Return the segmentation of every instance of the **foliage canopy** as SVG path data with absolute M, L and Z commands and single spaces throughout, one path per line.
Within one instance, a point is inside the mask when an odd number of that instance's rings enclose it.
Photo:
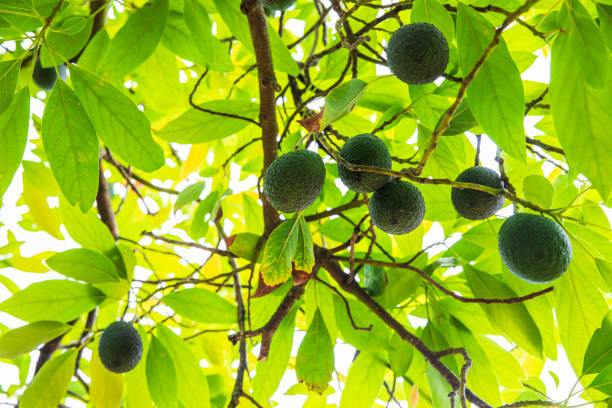
M 612 69 L 612 4 L 610 0 L 374 1 L 268 1 L 268 18 L 257 0 L 138 0 L 127 2 L 100 0 L 4 0 L 0 2 L 0 294 L 0 402 L 19 403 L 20 408 L 65 406 L 120 407 L 259 407 L 286 406 L 364 408 L 398 405 L 423 408 L 448 406 L 515 407 L 542 404 L 561 407 L 586 403 L 599 408 L 609 406 L 612 393 L 612 253 L 609 209 L 612 205 Z M 568 235 L 574 253 L 568 271 L 548 285 L 536 285 L 517 278 L 505 265 L 498 250 L 499 227 L 515 212 L 537 214 Z M 413 22 L 435 25 L 448 46 L 446 70 L 435 82 L 410 86 L 388 72 L 385 48 L 394 32 Z M 299 213 L 280 215 L 263 194 L 265 169 L 297 148 L 322 162 L 314 202 Z M 141 362 L 123 375 L 109 372 L 97 351 L 105 328 L 119 320 L 132 323 L 143 345 Z M 366 132 L 380 138 L 391 158 L 391 167 L 349 162 L 339 154 L 346 140 Z M 484 220 L 469 220 L 456 214 L 450 190 L 483 192 L 506 200 L 500 210 Z M 369 196 L 346 190 L 339 179 L 338 164 L 353 172 L 397 179 Z M 465 169 L 482 164 L 500 174 L 501 188 L 456 179 Z M 409 200 L 415 209 L 401 229 L 374 226 L 375 212 L 386 211 L 380 226 L 393 224 Z M 545 362 L 566 356 L 574 373 L 549 371 Z M 34 81 L 35 71 L 55 68 L 54 83 Z M 407 201 L 380 198 L 386 190 L 410 191 Z M 532 66 L 544 67 L 534 79 Z

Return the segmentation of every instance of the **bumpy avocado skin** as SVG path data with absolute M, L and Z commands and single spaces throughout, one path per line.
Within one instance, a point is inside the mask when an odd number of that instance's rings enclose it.
M 57 73 L 55 67 L 43 68 L 40 62 L 40 60 L 36 60 L 33 70 L 32 77 L 37 86 L 46 91 L 51 91 L 57 79 Z M 67 69 L 65 65 L 59 65 L 57 68 L 61 78 L 64 79 L 67 77 Z
M 269 167 L 264 175 L 263 190 L 270 204 L 279 211 L 290 213 L 304 210 L 315 201 L 320 193 L 324 183 L 326 170 L 323 162 L 319 155 L 311 151 L 305 150 L 297 150 L 285 154 L 277 158 Z
M 571 243 L 565 231 L 556 223 L 552 220 L 543 216 L 525 213 L 519 213 L 508 218 L 501 227 L 499 231 L 498 244 L 500 255 L 504 263 L 513 274 L 526 281 L 533 283 L 549 283 L 560 277 L 569 267 L 572 257 L 572 248 Z
M 463 217 L 472 220 L 483 220 L 495 214 L 503 205 L 505 200 L 503 196 L 499 195 L 494 195 L 484 192 L 472 189 L 466 189 L 452 188 L 451 193 L 451 200 L 455 209 Z M 491 169 L 479 166 L 475 166 L 467 169 L 458 176 L 456 181 L 460 182 L 473 183 L 497 189 L 502 189 L 502 182 L 500 177 Z
M 383 231 L 389 234 L 405 234 L 417 228 L 424 218 L 425 210 L 425 203 L 422 195 L 418 188 L 408 182 L 393 180 L 375 192 L 371 197 L 369 207 L 371 218 L 374 224 Z
M 449 50 L 447 42 L 444 36 L 436 26 L 426 23 L 412 23 L 401 27 L 393 33 L 386 49 L 388 65 L 393 74 L 403 81 L 409 84 L 418 85 L 431 82 L 442 75 L 449 61 Z
M 350 163 L 356 165 L 365 165 L 378 167 L 386 169 L 391 169 L 392 161 L 387 148 L 383 141 L 371 134 L 365 133 L 350 138 L 342 147 L 339 154 Z M 342 182 L 351 190 L 360 193 L 366 193 L 373 192 L 389 182 L 390 177 L 383 174 L 368 172 L 357 172 L 351 171 L 338 162 L 337 167 L 339 176 Z
M 269 8 L 267 9 L 276 10 L 284 10 L 290 7 L 294 4 L 295 4 L 296 0 L 261 0 L 263 6 Z
M 130 323 L 119 321 L 111 324 L 105 329 L 100 338 L 98 349 L 99 356 L 102 363 L 108 370 L 117 373 L 122 373 L 130 371 L 137 365 L 141 358 L 143 349 L 141 337 L 137 331 Z

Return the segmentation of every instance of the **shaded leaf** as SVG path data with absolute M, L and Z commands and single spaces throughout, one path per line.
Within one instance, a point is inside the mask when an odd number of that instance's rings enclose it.
M 111 150 L 128 163 L 147 172 L 154 171 L 163 165 L 165 161 L 163 151 L 151 137 L 149 120 L 134 104 L 131 99 L 103 79 L 74 65 L 70 65 L 70 72 L 74 88 L 98 135 Z
M 3 157 L 0 161 L 0 199 L 8 187 L 23 157 L 27 140 L 30 107 L 29 92 L 28 88 L 22 88 L 13 98 L 11 103 L 0 116 L 0 147 Z
M 216 293 L 202 288 L 191 288 L 172 292 L 164 297 L 162 301 L 169 306 L 176 312 L 190 319 L 204 323 L 222 323 L 235 324 L 237 320 L 236 307 Z
M 612 364 L 612 310 L 605 315 L 601 327 L 595 330 L 584 355 L 583 374 L 590 374 L 599 372 L 606 367 Z
M 197 0 L 184 0 L 184 11 L 183 15 L 187 26 L 191 34 L 194 43 L 198 48 L 202 56 L 208 58 L 211 62 L 215 60 L 215 47 L 214 43 L 216 39 L 212 33 L 212 23 L 207 11 L 201 3 Z
M 76 318 L 88 312 L 99 304 L 105 299 L 105 295 L 97 289 L 88 285 L 66 280 L 48 280 L 31 284 L 26 288 L 16 293 L 11 297 L 0 304 L 0 310 L 20 319 L 31 322 L 43 320 L 50 320 L 66 322 Z
M 528 175 L 523 181 L 523 191 L 526 199 L 544 208 L 550 208 L 552 204 L 553 194 L 553 187 L 549 180 L 542 176 L 538 175 Z
M 612 365 L 609 366 L 602 370 L 598 376 L 593 380 L 589 387 L 594 388 L 612 397 Z
M 24 392 L 19 402 L 19 406 L 23 408 L 44 408 L 55 407 L 63 400 L 71 380 L 74 370 L 77 354 L 77 350 L 70 350 L 60 354 L 56 355 L 43 365 L 41 369 L 35 376 L 33 380 Z
M 66 332 L 71 327 L 63 323 L 55 321 L 40 321 L 18 328 L 14 329 L 7 332 L 0 336 L 0 358 L 5 358 L 12 359 L 22 354 L 27 353 L 42 344 Z
M 320 127 L 322 129 L 345 116 L 351 111 L 367 87 L 367 83 L 358 79 L 353 79 L 340 85 L 332 90 L 325 99 L 324 112 L 321 120 Z
M 77 96 L 65 82 L 60 80 L 56 84 L 46 104 L 42 122 L 42 138 L 46 154 L 52 171 L 63 194 L 72 205 L 78 205 L 84 213 L 92 206 L 97 194 L 99 177 L 98 172 L 99 151 L 98 140 L 94 129 Z
M 312 238 L 308 224 L 301 213 L 298 217 L 297 246 L 293 260 L 295 269 L 310 274 L 315 263 L 314 248 Z
M 453 20 L 449 12 L 436 0 L 415 0 L 412 8 L 411 17 L 411 23 L 419 22 L 423 22 L 431 24 L 437 27 L 443 33 L 449 45 L 454 37 L 455 29 Z
M 16 59 L 17 60 L 0 61 L 0 114 L 10 105 L 14 95 L 20 70 L 20 60 Z

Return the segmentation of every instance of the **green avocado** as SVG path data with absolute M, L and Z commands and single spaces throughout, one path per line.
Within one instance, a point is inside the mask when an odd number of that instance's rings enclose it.
M 569 267 L 572 256 L 572 248 L 571 243 L 565 231 L 554 221 L 543 216 L 525 213 L 519 213 L 508 218 L 502 225 L 499 231 L 498 246 L 501 258 L 510 271 L 518 277 L 532 283 L 546 283 L 551 282 L 560 277 Z
M 295 4 L 296 0 L 261 0 L 262 5 L 266 8 L 270 9 L 271 10 L 284 10 L 290 7 L 294 4 Z
M 141 337 L 137 331 L 131 324 L 122 321 L 118 321 L 109 325 L 103 332 L 99 340 L 98 351 L 101 362 L 108 370 L 117 373 L 122 373 L 130 371 L 137 365 L 141 358 L 143 349 Z
M 342 147 L 339 154 L 350 163 L 356 165 L 364 165 L 378 167 L 386 169 L 391 169 L 392 162 L 391 157 L 384 142 L 377 137 L 371 134 L 365 133 L 350 138 Z M 369 172 L 353 172 L 338 162 L 337 167 L 339 176 L 342 182 L 351 190 L 361 193 L 367 193 L 375 191 L 387 183 L 390 177 L 384 174 Z
M 314 202 L 320 193 L 324 183 L 326 171 L 323 161 L 319 155 L 309 150 L 295 150 L 278 157 L 268 168 L 264 176 L 263 185 L 263 192 L 272 206 L 279 211 L 290 213 L 304 210 Z
M 32 78 L 38 87 L 46 91 L 51 91 L 57 79 L 57 73 L 59 72 L 61 78 L 65 80 L 67 76 L 67 69 L 65 65 L 60 65 L 56 67 L 43 68 L 39 60 L 37 59 L 34 66 L 32 74 Z
M 494 195 L 484 192 L 472 189 L 462 189 L 453 187 L 451 191 L 451 200 L 456 211 L 463 217 L 472 220 L 480 220 L 488 218 L 497 212 L 503 205 L 505 200 L 503 196 L 499 195 Z M 500 177 L 492 169 L 476 166 L 467 169 L 458 176 L 456 181 L 477 184 L 497 189 L 502 189 L 502 182 Z
M 445 38 L 438 28 L 431 24 L 425 23 L 412 23 L 401 27 L 392 34 L 386 51 L 388 67 L 397 78 L 409 84 L 418 85 L 432 82 L 445 72 L 449 59 L 449 48 Z
M 407 182 L 397 180 L 393 180 L 375 192 L 371 197 L 369 208 L 372 221 L 379 229 L 389 234 L 405 234 L 417 228 L 423 220 L 425 212 L 425 203 L 422 195 L 419 189 L 413 185 Z

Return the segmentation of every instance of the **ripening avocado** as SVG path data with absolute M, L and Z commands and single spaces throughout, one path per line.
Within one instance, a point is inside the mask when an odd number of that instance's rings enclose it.
M 503 205 L 505 200 L 503 196 L 499 195 L 494 195 L 473 189 L 462 189 L 453 187 L 451 191 L 451 200 L 456 211 L 463 217 L 472 220 L 483 220 L 495 214 Z M 491 169 L 479 166 L 475 166 L 465 170 L 457 177 L 456 181 L 477 184 L 497 189 L 502 189 L 502 180 L 497 173 Z
M 350 138 L 342 147 L 339 154 L 350 163 L 356 165 L 364 165 L 378 167 L 386 169 L 391 169 L 392 161 L 388 149 L 382 140 L 371 134 L 365 133 Z M 351 190 L 360 193 L 369 193 L 378 189 L 387 183 L 390 178 L 388 175 L 371 172 L 365 172 L 351 171 L 343 165 L 338 162 L 337 167 L 339 176 L 344 185 Z
M 42 66 L 39 59 L 37 59 L 34 66 L 33 70 L 32 77 L 34 81 L 38 87 L 46 91 L 50 91 L 53 87 L 57 79 L 57 72 L 59 72 L 61 78 L 65 80 L 67 76 L 67 69 L 65 65 L 60 65 L 55 68 L 54 67 L 44 68 Z
M 290 7 L 294 4 L 295 4 L 296 0 L 261 0 L 262 5 L 266 8 L 273 10 L 284 10 Z
M 304 210 L 316 200 L 320 193 L 324 183 L 326 171 L 323 161 L 319 155 L 309 150 L 294 150 L 279 157 L 267 168 L 263 182 L 263 192 L 272 206 L 279 211 L 290 213 Z
M 372 221 L 379 229 L 389 234 L 405 234 L 417 228 L 423 220 L 425 212 L 425 203 L 422 195 L 419 189 L 410 183 L 395 179 L 378 190 L 371 196 L 369 208 Z
M 554 221 L 544 216 L 526 213 L 518 213 L 508 218 L 501 226 L 498 236 L 498 246 L 500 255 L 504 263 L 513 274 L 526 281 L 533 283 L 549 283 L 560 277 L 569 267 L 572 257 L 572 248 L 571 243 L 564 229 Z
M 109 325 L 103 332 L 99 340 L 98 351 L 101 362 L 108 370 L 117 373 L 122 373 L 130 371 L 137 365 L 141 358 L 143 349 L 142 341 L 140 336 L 136 329 L 129 323 L 121 321 L 117 321 Z
M 412 23 L 401 27 L 392 34 L 386 51 L 389 68 L 396 77 L 409 84 L 418 85 L 432 82 L 444 73 L 449 60 L 449 50 L 447 42 L 444 36 L 437 27 L 428 23 Z

